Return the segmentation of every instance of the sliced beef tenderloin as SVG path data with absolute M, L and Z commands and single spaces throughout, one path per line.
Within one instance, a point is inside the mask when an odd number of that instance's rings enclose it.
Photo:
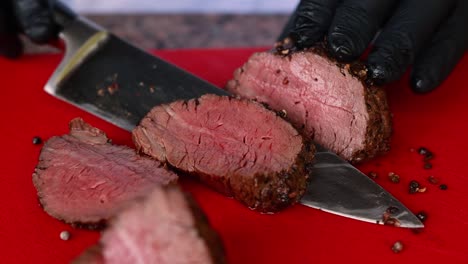
M 87 251 L 73 263 L 89 263 L 88 261 L 95 263 L 120 263 L 124 264 L 143 263 L 174 264 L 194 264 L 225 263 L 223 245 L 217 233 L 211 228 L 205 215 L 192 199 L 182 193 L 178 187 L 173 186 L 169 187 L 156 187 L 146 198 L 137 200 L 127 208 L 122 211 L 111 223 L 110 227 L 104 231 L 99 244 Z
M 71 262 L 73 264 L 104 264 L 106 263 L 104 259 L 104 257 L 102 253 L 102 247 L 99 243 L 98 245 L 93 246 L 88 249 L 83 253 L 76 259 Z
M 104 132 L 87 124 L 82 119 L 78 118 L 70 121 L 70 134 L 51 138 L 44 145 L 41 151 L 38 164 L 33 175 L 33 183 L 37 190 L 40 202 L 47 213 L 54 217 L 75 225 L 90 228 L 99 228 L 105 221 L 115 214 L 129 201 L 146 194 L 156 185 L 163 184 L 165 185 L 177 181 L 177 175 L 169 171 L 159 162 L 147 157 L 142 157 L 129 147 L 110 144 Z
M 303 141 L 302 136 L 287 122 L 257 102 L 212 95 L 205 95 L 200 98 L 187 101 L 180 101 L 156 107 L 151 110 L 133 132 L 133 138 L 138 150 L 180 170 L 196 176 L 208 185 L 226 195 L 232 196 L 249 207 L 264 212 L 275 212 L 298 201 L 306 189 L 309 165 L 313 159 L 314 147 Z
M 362 80 L 366 74 L 366 69 L 361 64 L 341 65 L 330 59 L 318 48 L 305 51 L 294 52 L 286 56 L 282 56 L 269 52 L 254 53 L 243 66 L 235 71 L 233 80 L 228 83 L 226 89 L 231 92 L 245 98 L 253 99 L 266 104 L 273 109 L 280 111 L 284 110 L 289 120 L 308 137 L 332 150 L 344 158 L 353 162 L 357 162 L 372 157 L 389 149 L 389 139 L 391 132 L 391 120 L 384 91 L 380 88 L 367 86 Z

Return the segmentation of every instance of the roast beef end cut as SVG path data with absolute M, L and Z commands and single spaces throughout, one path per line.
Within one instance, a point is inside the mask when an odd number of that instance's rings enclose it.
M 137 197 L 146 195 L 156 185 L 165 185 L 176 182 L 177 178 L 176 174 L 167 170 L 161 163 L 151 158 L 138 155 L 134 150 L 128 147 L 110 144 L 104 132 L 85 123 L 81 118 L 70 121 L 70 134 L 51 138 L 44 144 L 39 157 L 39 162 L 33 174 L 33 182 L 44 210 L 52 216 L 78 227 L 95 228 L 102 228 L 108 219 L 114 215 L 127 203 Z
M 254 101 L 214 95 L 206 95 L 199 98 L 158 106 L 152 109 L 133 132 L 133 138 L 138 150 L 189 174 L 197 177 L 205 183 L 225 195 L 232 196 L 249 207 L 264 212 L 273 212 L 284 208 L 298 201 L 306 189 L 308 173 L 306 169 L 313 160 L 314 150 L 291 125 L 275 113 Z
M 284 110 L 287 114 L 286 118 L 309 138 L 335 152 L 344 158 L 353 162 L 357 162 L 373 157 L 378 154 L 388 151 L 391 131 L 391 120 L 385 94 L 382 88 L 368 86 L 364 80 L 366 76 L 366 69 L 361 63 L 345 64 L 340 64 L 330 58 L 318 47 L 304 51 L 277 51 L 285 56 L 267 52 L 256 53 L 240 68 L 235 71 L 234 78 L 226 86 L 227 90 L 244 98 L 253 99 L 266 104 L 276 111 Z
M 223 246 L 219 237 L 209 224 L 205 215 L 190 197 L 182 193 L 177 186 L 157 187 L 145 198 L 136 200 L 119 214 L 111 223 L 109 228 L 102 235 L 99 246 L 85 252 L 75 263 L 86 263 L 80 260 L 91 260 L 95 263 L 151 263 L 168 264 L 177 263 L 182 264 L 187 263 L 225 263 Z

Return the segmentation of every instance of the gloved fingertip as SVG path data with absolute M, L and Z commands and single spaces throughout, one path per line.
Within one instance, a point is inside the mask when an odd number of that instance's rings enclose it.
M 438 86 L 434 82 L 427 78 L 421 77 L 416 75 L 412 75 L 410 79 L 410 84 L 412 91 L 418 94 L 424 94 L 429 92 L 435 89 Z
M 354 60 L 355 58 L 354 54 L 352 53 L 351 49 L 348 44 L 341 42 L 343 41 L 336 41 L 333 39 L 328 38 L 328 48 L 329 52 L 334 58 L 340 62 L 349 62 Z
M 302 31 L 295 31 L 291 32 L 289 36 L 294 42 L 296 48 L 300 50 L 308 48 L 314 45 L 321 40 L 321 39 L 320 35 L 319 35 L 314 32 L 304 30 Z

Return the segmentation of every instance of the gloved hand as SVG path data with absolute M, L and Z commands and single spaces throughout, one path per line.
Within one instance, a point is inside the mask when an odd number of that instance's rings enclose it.
M 296 42 L 296 46 L 300 49 L 309 47 L 320 41 L 326 40 L 328 52 L 340 62 L 348 62 L 358 59 L 368 47 L 371 41 L 376 38 L 366 62 L 368 68 L 368 78 L 378 85 L 384 84 L 399 79 L 411 64 L 413 64 L 410 83 L 413 90 L 418 93 L 429 92 L 439 85 L 449 74 L 468 48 L 468 0 L 318 0 L 301 0 L 297 8 L 283 31 L 280 39 L 290 35 Z
M 51 10 L 50 12 L 51 0 L 0 0 L 0 55 L 10 58 L 16 58 L 22 54 L 23 47 L 18 35 L 20 34 L 24 34 L 34 42 L 40 44 L 46 43 L 56 37 L 58 30 L 53 20 Z

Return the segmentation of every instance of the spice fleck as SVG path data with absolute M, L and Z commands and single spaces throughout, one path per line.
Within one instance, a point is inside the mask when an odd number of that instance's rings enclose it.
M 40 137 L 36 136 L 34 138 L 33 136 L 32 142 L 34 145 L 38 145 L 42 143 L 42 139 Z

